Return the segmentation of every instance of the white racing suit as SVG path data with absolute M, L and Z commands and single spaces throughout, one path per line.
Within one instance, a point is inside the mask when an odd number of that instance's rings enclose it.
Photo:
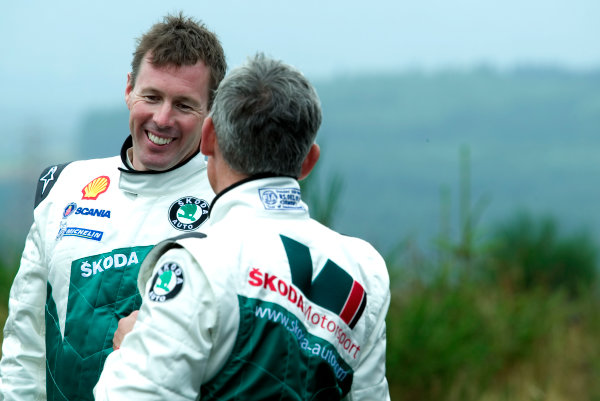
M 121 155 L 109 158 L 73 162 L 65 165 L 51 167 L 42 173 L 37 190 L 33 224 L 27 238 L 19 269 L 10 292 L 9 315 L 5 325 L 0 370 L 0 399 L 9 400 L 93 400 L 92 390 L 100 374 L 106 357 L 112 350 L 112 339 L 119 319 L 139 308 L 142 300 L 137 290 L 137 276 L 142 260 L 157 242 L 184 232 L 197 230 L 208 217 L 208 209 L 214 195 L 207 178 L 204 156 L 198 154 L 183 164 L 167 172 L 139 172 L 129 169 L 126 151 L 131 145 L 130 136 L 122 147 Z
M 390 400 L 385 373 L 385 320 L 390 300 L 389 279 L 385 264 L 380 255 L 365 241 L 341 235 L 310 219 L 296 180 L 283 177 L 254 177 L 219 194 L 211 207 L 209 224 L 199 232 L 159 243 L 146 259 L 140 271 L 139 287 L 144 299 L 135 327 L 125 338 L 120 349 L 110 355 L 94 392 L 97 400 L 246 400 Z

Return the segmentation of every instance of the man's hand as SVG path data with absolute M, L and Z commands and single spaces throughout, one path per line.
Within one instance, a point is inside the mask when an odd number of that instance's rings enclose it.
M 113 337 L 113 350 L 118 350 L 125 336 L 132 330 L 135 323 L 137 319 L 137 316 L 139 311 L 135 310 L 128 316 L 119 320 L 117 329 Z

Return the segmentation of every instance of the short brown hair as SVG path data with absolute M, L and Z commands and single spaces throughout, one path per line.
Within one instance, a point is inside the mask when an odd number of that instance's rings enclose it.
M 178 15 L 166 15 L 161 22 L 154 24 L 149 31 L 137 39 L 137 44 L 133 55 L 131 77 L 132 86 L 134 86 L 143 59 L 150 51 L 152 55 L 151 64 L 160 67 L 170 65 L 180 66 L 187 65 L 193 65 L 202 60 L 209 67 L 210 73 L 209 101 L 208 108 L 211 109 L 216 89 L 225 75 L 227 66 L 224 52 L 220 42 L 215 34 L 207 29 L 204 24 L 189 17 L 185 17 L 181 11 Z

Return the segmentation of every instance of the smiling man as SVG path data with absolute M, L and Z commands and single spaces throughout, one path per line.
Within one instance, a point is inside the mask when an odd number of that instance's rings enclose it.
M 204 156 L 199 153 L 202 125 L 210 109 L 214 93 L 226 70 L 225 56 L 218 38 L 201 23 L 181 14 L 166 16 L 138 40 L 126 86 L 125 99 L 130 112 L 130 135 L 124 143 L 119 157 L 79 161 L 49 167 L 41 174 L 35 199 L 34 222 L 28 235 L 19 270 L 11 289 L 0 367 L 0 400 L 93 400 L 92 389 L 97 381 L 107 356 L 113 349 L 113 335 L 120 319 L 139 309 L 141 298 L 136 289 L 136 281 L 140 264 L 154 244 L 173 235 L 196 231 L 207 219 L 209 207 L 214 195 L 208 181 Z

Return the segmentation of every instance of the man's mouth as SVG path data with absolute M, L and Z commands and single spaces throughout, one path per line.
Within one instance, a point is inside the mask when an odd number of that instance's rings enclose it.
M 159 137 L 155 135 L 148 131 L 146 131 L 147 136 L 149 140 L 153 143 L 157 145 L 165 145 L 171 143 L 173 140 L 173 138 L 165 138 Z

